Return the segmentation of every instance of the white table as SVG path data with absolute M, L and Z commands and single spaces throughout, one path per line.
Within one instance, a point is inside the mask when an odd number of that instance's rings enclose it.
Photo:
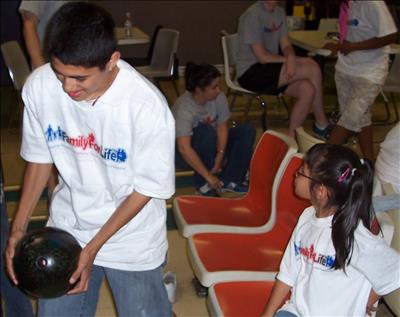
M 289 37 L 292 44 L 315 54 L 317 50 L 322 48 L 326 43 L 333 42 L 337 42 L 334 40 L 327 37 L 328 32 L 338 32 L 334 30 L 330 31 L 309 30 L 305 31 L 304 29 L 299 31 L 289 31 Z M 390 44 L 389 54 L 396 54 L 400 53 L 400 44 Z
M 116 27 L 115 30 L 118 45 L 129 45 L 142 44 L 146 44 L 150 42 L 150 40 L 149 35 L 140 29 L 136 27 L 132 27 L 132 33 L 130 37 L 125 37 L 125 32 L 124 27 Z
M 328 31 L 310 30 L 306 31 L 302 30 L 300 31 L 293 31 L 289 32 L 289 37 L 292 44 L 313 53 L 317 50 L 322 48 L 326 43 L 331 42 L 335 42 L 335 40 L 328 38 L 327 35 Z M 331 32 L 335 32 L 334 30 Z

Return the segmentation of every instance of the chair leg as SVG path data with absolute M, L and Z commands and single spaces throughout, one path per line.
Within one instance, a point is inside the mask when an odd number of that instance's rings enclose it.
M 180 93 L 176 80 L 172 80 L 172 83 L 176 93 L 177 97 L 181 96 L 180 95 Z
M 391 94 L 392 103 L 395 115 L 395 121 L 392 123 L 397 123 L 399 120 L 399 113 L 395 100 L 395 95 L 392 91 Z
M 382 119 L 374 120 L 374 125 L 381 125 L 388 124 L 390 120 L 391 115 L 389 105 L 389 101 L 387 97 L 383 91 L 381 89 L 381 94 L 383 98 L 384 102 L 385 109 L 386 111 L 386 115 L 384 119 Z
M 266 103 L 261 96 L 257 96 L 256 98 L 258 99 L 261 107 L 263 109 L 261 117 L 261 123 L 263 131 L 266 131 L 267 129 L 267 105 Z

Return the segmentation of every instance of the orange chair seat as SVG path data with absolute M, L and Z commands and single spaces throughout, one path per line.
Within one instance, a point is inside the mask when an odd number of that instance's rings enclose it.
M 260 316 L 264 309 L 268 299 L 270 297 L 274 283 L 274 281 L 246 281 L 242 282 L 231 282 L 219 283 L 214 285 L 214 291 L 219 305 L 224 317 L 242 316 Z
M 238 271 L 264 271 L 269 272 L 274 271 L 278 271 L 281 259 L 291 234 L 293 227 L 280 224 L 276 224 L 273 229 L 273 233 L 253 234 L 217 233 L 200 233 L 192 236 L 192 240 L 196 248 L 198 256 L 202 259 L 204 267 L 208 272 L 225 271 L 233 270 Z
M 183 217 L 185 218 L 186 222 L 192 225 L 197 224 L 214 224 L 219 225 L 252 227 L 253 226 L 261 226 L 268 221 L 269 213 L 265 210 L 266 206 L 271 206 L 271 195 L 266 194 L 265 197 L 265 206 L 255 206 L 249 196 L 234 199 L 230 198 L 216 198 L 196 196 L 181 196 L 176 198 Z
M 272 291 L 275 281 L 238 281 L 234 282 L 228 282 L 218 283 L 212 286 L 213 296 L 208 301 L 209 306 L 211 306 L 211 310 L 215 310 L 216 306 L 218 306 L 218 313 L 226 317 L 259 317 L 264 310 Z M 286 299 L 290 299 L 290 292 L 286 298 Z

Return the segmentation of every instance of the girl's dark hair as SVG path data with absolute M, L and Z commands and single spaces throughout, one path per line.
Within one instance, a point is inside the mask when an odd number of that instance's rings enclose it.
M 305 164 L 309 167 L 311 179 L 311 197 L 313 200 L 313 193 L 318 185 L 322 184 L 328 189 L 328 202 L 324 208 L 328 208 L 333 207 L 337 208 L 332 221 L 332 240 L 336 252 L 334 269 L 345 269 L 345 266 L 350 263 L 354 244 L 354 232 L 360 220 L 362 221 L 365 227 L 369 229 L 375 216 L 373 209 L 371 207 L 373 180 L 373 167 L 371 162 L 367 160 L 360 160 L 356 153 L 350 149 L 339 145 L 327 144 L 315 144 L 307 153 L 305 159 Z
M 56 57 L 64 64 L 87 67 L 98 67 L 103 70 L 116 48 L 117 43 L 114 32 L 114 22 L 110 14 L 104 9 L 94 4 L 85 2 L 72 2 L 64 5 L 58 10 L 54 14 L 47 25 L 44 46 L 44 51 L 48 59 Z
M 211 84 L 214 79 L 220 77 L 221 73 L 212 65 L 208 64 L 194 64 L 193 62 L 189 62 L 186 64 L 185 75 L 185 86 L 186 90 L 190 92 L 194 92 L 196 87 L 203 89 Z

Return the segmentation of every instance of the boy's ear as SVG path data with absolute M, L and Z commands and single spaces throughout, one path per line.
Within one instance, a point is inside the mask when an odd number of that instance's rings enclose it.
M 107 69 L 110 71 L 111 71 L 115 68 L 117 63 L 120 58 L 121 54 L 119 53 L 121 52 L 115 51 L 111 56 L 109 61 L 107 65 Z

